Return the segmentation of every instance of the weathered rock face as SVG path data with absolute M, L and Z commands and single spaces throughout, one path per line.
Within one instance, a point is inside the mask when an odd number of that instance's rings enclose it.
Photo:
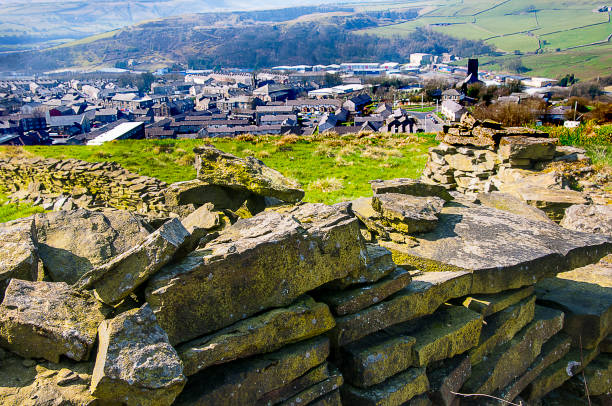
M 444 200 L 437 197 L 420 197 L 391 193 L 374 195 L 372 202 L 372 206 L 379 214 L 384 224 L 402 233 L 408 234 L 428 232 L 435 229 L 438 220 L 437 216 L 444 205 Z
M 58 282 L 74 283 L 87 272 L 97 266 L 101 265 L 113 257 L 127 251 L 144 240 L 149 234 L 142 221 L 130 213 L 122 211 L 103 212 L 92 212 L 84 210 L 74 210 L 35 215 L 36 230 L 40 257 L 52 280 Z
M 184 364 L 185 374 L 189 376 L 212 365 L 219 364 L 262 353 L 275 351 L 286 345 L 320 335 L 332 328 L 335 324 L 334 318 L 325 304 L 315 302 L 310 298 L 303 298 L 290 307 L 272 310 L 263 314 L 237 323 L 212 335 L 185 343 L 178 347 L 179 355 Z
M 167 205 L 178 206 L 192 204 L 199 206 L 209 203 L 213 205 L 215 209 L 223 209 L 236 210 L 240 208 L 248 196 L 247 192 L 226 188 L 197 179 L 174 183 L 169 186 L 163 191 Z
M 485 318 L 501 311 L 515 304 L 524 299 L 533 295 L 534 291 L 534 286 L 528 286 L 528 287 L 512 290 L 505 291 L 499 294 L 485 295 L 476 295 L 470 296 L 456 300 L 469 309 L 482 314 Z
M 268 393 L 285 386 L 303 375 L 320 364 L 324 363 L 329 354 L 329 340 L 321 337 L 288 346 L 274 353 L 265 354 L 208 369 L 191 377 L 185 391 L 176 401 L 176 405 L 254 405 Z
M 428 377 L 430 382 L 429 397 L 434 403 L 446 406 L 451 406 L 457 396 L 453 393 L 458 393 L 471 374 L 471 363 L 469 357 L 462 354 L 451 359 L 441 361 L 428 367 Z
M 274 197 L 284 201 L 294 203 L 300 201 L 305 194 L 299 187 L 297 183 L 285 177 L 277 171 L 268 167 L 260 161 L 252 157 L 242 159 L 230 154 L 221 151 L 212 147 L 200 147 L 194 149 L 196 156 L 196 167 L 198 179 L 213 184 L 228 187 L 235 190 L 251 192 L 263 196 Z
M 566 228 L 577 231 L 605 234 L 612 237 L 612 206 L 608 205 L 576 205 L 570 207 L 565 210 L 565 216 L 559 225 Z
M 166 267 L 149 281 L 146 296 L 162 326 L 168 333 L 172 343 L 184 342 L 234 323 L 266 308 L 287 305 L 304 293 L 333 280 L 344 277 L 349 273 L 358 273 L 364 266 L 360 237 L 355 219 L 341 213 L 321 218 L 300 217 L 317 205 L 307 205 L 289 214 L 267 212 L 249 219 L 241 220 L 221 233 L 219 237 L 177 264 Z
M 33 219 L 19 220 L 7 223 L 0 223 L 0 240 L 2 243 L 0 246 L 0 292 L 4 289 L 4 283 L 12 278 L 27 280 L 36 280 L 38 277 L 38 253 L 35 228 Z M 0 293 L 1 300 L 2 293 Z
M 393 252 L 395 262 L 401 265 L 411 265 L 425 271 L 456 270 L 469 271 L 473 274 L 472 293 L 495 293 L 505 290 L 530 285 L 539 279 L 596 261 L 612 249 L 612 241 L 607 237 L 568 231 L 556 225 L 534 220 L 493 209 L 481 207 L 444 207 L 439 218 L 439 224 L 435 231 L 414 238 L 414 244 L 401 244 L 385 242 L 380 243 Z
M 0 345 L 27 358 L 44 358 L 57 364 L 61 354 L 78 361 L 87 360 L 95 341 L 98 325 L 104 320 L 106 311 L 89 293 L 76 293 L 66 283 L 32 282 L 12 279 L 7 288 L 4 299 L 0 307 Z
M 410 195 L 420 197 L 438 197 L 446 201 L 452 200 L 451 196 L 445 188 L 437 184 L 426 183 L 417 179 L 403 178 L 397 178 L 399 179 L 385 180 L 374 180 L 370 182 L 374 194 L 381 194 L 394 193 Z
M 498 152 L 501 158 L 505 160 L 525 159 L 543 161 L 548 160 L 552 160 L 555 156 L 558 139 L 538 138 L 519 136 L 510 136 L 501 139 Z
M 115 305 L 131 293 L 172 259 L 176 252 L 183 246 L 190 235 L 178 219 L 172 219 L 148 236 L 143 242 L 87 273 L 76 284 L 82 287 L 93 287 L 96 297 L 103 302 L 110 305 Z
M 104 321 L 99 327 L 99 347 L 91 384 L 91 391 L 94 396 L 109 401 L 119 402 L 129 405 L 171 405 L 186 383 L 182 364 L 174 348 L 169 344 L 167 334 L 158 326 L 154 314 L 146 304 L 141 308 L 128 311 L 111 320 Z
M 358 272 L 354 272 L 342 279 L 332 282 L 328 286 L 342 289 L 361 284 L 377 282 L 379 280 L 390 274 L 397 268 L 393 261 L 391 252 L 385 248 L 375 244 L 365 244 L 365 267 L 362 267 Z

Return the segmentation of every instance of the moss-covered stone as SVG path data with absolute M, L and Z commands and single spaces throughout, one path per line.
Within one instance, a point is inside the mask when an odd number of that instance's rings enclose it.
M 452 197 L 444 187 L 436 184 L 426 183 L 418 179 L 402 178 L 396 178 L 398 179 L 386 180 L 376 180 L 370 181 L 373 193 L 378 194 L 395 193 L 423 197 L 435 196 L 444 199 L 446 202 L 452 200 Z
M 387 330 L 396 331 L 410 331 L 417 341 L 413 348 L 415 355 L 415 366 L 426 366 L 435 361 L 453 357 L 464 353 L 478 344 L 482 326 L 482 315 L 460 306 L 443 305 L 440 309 L 433 314 L 405 325 L 392 326 Z
M 280 214 L 272 211 L 263 213 L 250 219 L 241 220 L 223 231 L 219 237 L 175 264 L 167 266 L 151 278 L 146 290 L 146 300 L 152 307 L 161 326 L 167 331 L 172 343 L 181 343 L 232 324 L 270 307 L 286 306 L 302 294 L 350 273 L 358 273 L 363 266 L 363 249 L 356 220 L 339 212 L 329 212 L 329 216 L 315 217 L 309 222 L 299 223 L 296 214 Z M 319 209 L 334 210 L 330 206 L 314 205 Z
M 182 364 L 174 348 L 169 344 L 167 335 L 156 322 L 155 316 L 147 304 L 140 308 L 125 312 L 111 320 L 104 321 L 99 328 L 99 347 L 91 383 L 91 392 L 95 397 L 112 402 L 121 402 L 129 406 L 146 405 L 158 406 L 171 405 L 186 383 Z
M 558 277 L 543 280 L 536 285 L 536 294 L 541 302 L 563 310 L 566 314 L 564 331 L 573 337 L 573 346 L 588 349 L 594 348 L 608 335 L 612 332 L 612 290 L 607 284 L 612 282 L 612 272 L 600 274 L 599 283 L 593 283 L 593 267 L 598 268 L 599 264 L 560 274 Z
M 330 331 L 330 337 L 334 346 L 341 346 L 359 339 L 367 335 L 383 329 L 392 325 L 415 319 L 432 313 L 442 304 L 451 299 L 467 295 L 470 291 L 471 283 L 471 274 L 464 272 L 430 272 L 415 277 L 409 286 L 393 295 L 386 300 L 356 313 L 336 318 L 336 327 Z
M 517 197 L 510 194 L 499 192 L 493 192 L 489 193 L 480 193 L 477 197 L 478 201 L 483 205 L 529 218 L 538 221 L 551 222 L 551 221 L 547 214 L 541 210 L 533 206 L 526 203 Z
M 515 380 L 509 385 L 502 390 L 496 393 L 495 396 L 510 402 L 514 401 L 525 389 L 533 381 L 549 366 L 558 361 L 569 352 L 571 344 L 571 338 L 567 335 L 563 333 L 559 333 L 553 337 L 543 345 L 540 354 L 523 375 Z
M 197 178 L 211 184 L 224 186 L 232 189 L 251 192 L 263 196 L 274 197 L 284 201 L 294 203 L 299 201 L 304 197 L 304 192 L 296 182 L 285 177 L 279 172 L 268 167 L 262 162 L 252 157 L 242 159 L 212 147 L 206 146 L 195 148 L 196 160 L 195 166 L 197 171 Z
M 51 279 L 56 282 L 65 282 L 72 284 L 87 272 L 116 256 L 127 251 L 144 240 L 150 234 L 141 219 L 129 212 L 117 211 L 95 212 L 84 210 L 72 210 L 39 214 L 35 215 L 37 238 L 39 245 L 39 254 Z
M 477 393 L 490 395 L 510 384 L 513 379 L 523 374 L 539 355 L 543 344 L 562 329 L 563 323 L 563 312 L 551 309 L 537 306 L 534 320 L 524 328 L 510 341 L 500 345 L 484 360 L 472 367 L 472 375 L 462 388 L 462 393 Z
M 378 212 L 382 222 L 387 226 L 392 228 L 401 233 L 409 234 L 426 232 L 431 231 L 437 226 L 438 220 L 437 216 L 446 201 L 437 197 L 418 197 L 407 195 L 392 193 L 386 194 L 374 195 L 372 199 L 372 207 Z
M 330 376 L 330 365 L 327 362 L 315 367 L 301 376 L 290 382 L 284 386 L 262 395 L 257 401 L 256 405 L 274 405 L 287 400 L 293 397 L 299 393 L 329 378 Z
M 388 275 L 396 269 L 396 265 L 393 261 L 391 252 L 385 248 L 375 244 L 365 244 L 365 267 L 360 270 L 357 274 L 352 274 L 339 280 L 332 282 L 326 286 L 335 289 L 345 289 L 366 283 L 373 283 Z
M 334 326 L 335 322 L 327 306 L 322 303 L 317 303 L 308 296 L 299 300 L 288 308 L 275 309 L 260 315 L 239 322 L 212 335 L 197 339 L 180 345 L 177 350 L 184 365 L 184 372 L 188 377 L 212 365 L 224 363 L 240 358 L 275 351 L 286 345 L 320 335 Z
M 328 304 L 333 313 L 339 316 L 355 313 L 374 304 L 376 304 L 409 285 L 412 279 L 410 273 L 404 269 L 400 268 L 375 283 L 341 291 L 326 290 L 317 295 L 317 299 Z
M 80 293 L 73 290 L 64 282 L 32 282 L 12 279 L 7 287 L 4 299 L 0 307 L 0 346 L 27 358 L 44 358 L 55 363 L 59 362 L 60 356 L 64 355 L 76 361 L 87 360 L 95 342 L 98 326 L 104 319 L 108 311 L 87 292 Z
M 0 224 L 0 240 L 2 243 L 0 246 L 0 300 L 6 283 L 12 278 L 27 280 L 36 280 L 38 276 L 38 253 L 35 228 L 33 218 L 32 218 Z
M 319 398 L 309 404 L 308 406 L 341 406 L 343 405 L 340 392 L 339 390 L 336 390 Z
M 569 352 L 558 361 L 547 367 L 535 378 L 523 392 L 521 396 L 529 402 L 537 401 L 553 390 L 560 387 L 565 382 L 578 374 L 594 359 L 599 355 L 599 349 L 595 348 L 591 350 L 582 350 L 578 348 L 571 348 Z
M 0 360 L 0 404 L 5 405 L 35 406 L 46 405 L 79 406 L 83 405 L 102 406 L 100 401 L 90 394 L 89 387 L 93 363 L 87 362 L 77 363 L 65 360 L 60 363 L 43 362 L 37 363 L 26 363 L 22 358 L 15 355 L 7 355 Z
M 535 313 L 535 296 L 531 296 L 508 308 L 487 318 L 484 326 L 477 346 L 470 351 L 470 358 L 473 365 L 477 364 L 487 357 L 498 346 L 509 341 L 522 329 L 533 320 Z
M 606 236 L 573 232 L 562 228 L 555 224 L 532 220 L 513 214 L 486 207 L 450 204 L 441 211 L 438 227 L 432 232 L 413 237 L 411 244 L 403 244 L 381 241 L 381 245 L 392 251 L 394 260 L 400 266 L 411 265 L 423 271 L 467 271 L 473 274 L 472 294 L 494 293 L 532 285 L 540 279 L 595 262 L 612 250 L 612 240 Z
M 309 405 L 313 402 L 322 397 L 339 389 L 343 383 L 343 377 L 339 372 L 335 371 L 330 377 L 302 391 L 291 398 L 284 401 L 278 404 L 280 406 L 294 406 Z
M 238 210 L 243 204 L 247 198 L 248 194 L 246 191 L 240 191 L 209 183 L 198 179 L 188 181 L 173 183 L 163 190 L 166 205 L 171 206 L 178 206 L 192 204 L 199 206 L 209 203 L 217 210 L 225 209 L 232 210 Z
M 190 235 L 180 221 L 175 218 L 165 223 L 158 229 L 146 237 L 144 241 L 83 275 L 76 284 L 80 289 L 93 287 L 94 293 L 99 300 L 110 305 L 115 305 L 128 296 L 138 287 L 144 283 L 154 274 L 174 258 L 175 254 L 183 247 Z
M 585 367 L 582 374 L 577 374 L 565 383 L 563 387 L 574 393 L 582 397 L 591 396 L 612 395 L 612 356 L 608 354 L 601 354 Z
M 497 294 L 481 295 L 476 295 L 470 296 L 453 301 L 453 303 L 460 303 L 471 310 L 472 310 L 481 314 L 486 318 L 509 307 L 534 294 L 534 286 L 528 286 L 528 287 L 505 291 Z
M 391 334 L 384 330 L 363 338 L 340 349 L 340 367 L 347 382 L 357 387 L 366 388 L 380 383 L 400 372 L 405 370 L 414 365 L 415 358 L 413 348 L 416 342 L 416 338 L 406 335 Z
M 453 358 L 440 361 L 432 364 L 427 367 L 427 375 L 430 383 L 429 396 L 437 405 L 450 406 L 455 403 L 456 395 L 453 393 L 458 393 L 471 374 L 471 363 L 468 355 L 458 355 Z
M 379 384 L 366 389 L 358 388 L 352 386 L 348 384 L 343 385 L 341 389 L 343 403 L 358 406 L 399 406 L 424 393 L 428 390 L 429 384 L 424 368 L 411 368 L 390 378 Z
M 612 353 L 612 335 L 609 335 L 605 338 L 604 338 L 600 344 L 600 351 L 603 353 Z
M 175 403 L 180 406 L 197 404 L 202 405 L 250 405 L 255 404 L 268 393 L 283 387 L 305 374 L 313 368 L 325 362 L 329 354 L 329 342 L 324 336 L 288 346 L 278 351 L 209 368 L 191 377 L 187 386 Z

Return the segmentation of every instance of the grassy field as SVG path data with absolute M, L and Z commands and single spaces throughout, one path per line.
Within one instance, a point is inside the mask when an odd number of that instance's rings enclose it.
M 241 157 L 254 156 L 285 175 L 298 181 L 306 191 L 305 201 L 322 202 L 330 204 L 372 194 L 368 180 L 401 177 L 418 178 L 426 164 L 428 148 L 436 144 L 433 134 L 416 136 L 387 136 L 374 139 L 348 137 L 319 140 L 299 138 L 259 137 L 256 142 L 240 141 L 233 139 L 205 140 L 210 144 Z M 195 146 L 204 144 L 204 140 L 165 140 L 161 141 L 123 141 L 106 144 L 102 147 L 72 146 L 44 147 L 26 147 L 22 150 L 5 147 L 0 149 L 0 154 L 24 153 L 28 155 L 55 158 L 75 158 L 93 162 L 114 161 L 131 171 L 160 179 L 169 183 L 193 179 L 196 175 L 193 167 L 194 155 L 192 150 Z
M 570 47 L 585 45 L 604 40 L 612 33 L 612 26 L 607 13 L 593 13 L 594 9 L 600 6 L 599 2 L 591 0 L 577 2 L 566 0 L 555 1 L 549 0 L 540 0 L 536 2 L 529 0 L 490 1 L 478 0 L 448 1 L 442 0 L 435 3 L 435 7 L 412 21 L 398 24 L 361 30 L 356 32 L 388 37 L 407 35 L 415 30 L 425 27 L 452 36 L 474 40 L 480 39 L 495 47 L 499 52 L 512 54 L 516 51 L 531 53 L 538 51 L 542 42 L 545 55 L 553 55 Z M 587 68 L 582 76 L 588 78 L 609 73 L 610 64 L 601 66 L 597 60 L 589 60 L 578 68 Z M 558 74 L 569 64 L 561 62 L 548 71 Z M 542 61 L 549 62 L 554 60 L 546 58 Z
M 44 211 L 41 207 L 32 205 L 27 203 L 21 203 L 17 204 L 13 203 L 7 203 L 7 198 L 5 194 L 0 193 L 0 223 L 9 221 L 24 217 L 27 217 L 34 214 L 44 212 Z

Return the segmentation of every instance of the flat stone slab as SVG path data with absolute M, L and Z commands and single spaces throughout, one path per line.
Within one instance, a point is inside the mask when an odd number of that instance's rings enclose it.
M 476 365 L 472 365 L 472 375 L 462 388 L 461 393 L 476 393 L 490 395 L 510 384 L 512 380 L 524 374 L 540 353 L 543 344 L 562 329 L 563 321 L 563 312 L 538 306 L 534 320 L 522 330 L 510 341 L 497 347 L 486 359 Z
M 470 352 L 470 358 L 473 365 L 483 361 L 498 346 L 509 341 L 522 329 L 533 320 L 535 313 L 535 295 L 524 299 L 518 303 L 501 311 L 489 317 L 485 321 L 485 325 L 482 330 L 478 344 Z
M 358 406 L 393 405 L 401 405 L 418 396 L 426 392 L 430 386 L 424 368 L 411 368 L 379 384 L 366 389 L 358 388 L 352 386 L 348 384 L 343 385 L 341 389 L 343 403 Z
M 354 288 L 365 283 L 374 283 L 390 274 L 396 269 L 396 265 L 393 261 L 391 252 L 385 248 L 375 244 L 371 244 L 365 243 L 365 267 L 361 268 L 358 273 L 349 275 L 339 280 L 333 282 L 327 285 L 329 288 L 341 289 Z
M 0 223 L 0 240 L 2 243 L 0 246 L 0 292 L 3 288 L 4 282 L 12 278 L 27 280 L 36 280 L 38 275 L 38 253 L 36 237 L 36 232 L 33 218 L 18 220 L 6 223 Z M 2 297 L 2 293 L 0 293 L 0 298 Z
M 309 404 L 308 406 L 342 406 L 342 402 L 341 395 L 339 389 L 332 392 L 317 399 Z
M 423 197 L 435 196 L 444 199 L 446 202 L 452 200 L 452 197 L 445 188 L 439 185 L 424 182 L 418 179 L 404 178 L 396 178 L 398 179 L 384 180 L 374 180 L 370 181 L 373 193 L 378 194 L 395 193 Z
M 0 306 L 0 346 L 10 350 L 26 358 L 44 358 L 52 362 L 58 363 L 62 355 L 77 361 L 87 361 L 95 342 L 98 326 L 105 318 L 107 310 L 87 292 L 80 293 L 73 290 L 64 282 L 34 282 L 12 279 L 5 292 L 4 300 Z
M 245 191 L 240 191 L 213 184 L 197 179 L 187 181 L 174 183 L 169 186 L 163 191 L 166 205 L 171 206 L 178 206 L 192 204 L 199 206 L 209 203 L 217 210 L 226 209 L 234 211 L 239 209 L 248 197 L 249 193 Z
M 294 406 L 309 405 L 328 394 L 332 393 L 340 388 L 344 381 L 342 376 L 338 371 L 326 379 L 306 389 L 287 400 L 279 403 L 279 406 Z
M 597 348 L 590 350 L 575 348 L 571 348 L 569 352 L 558 361 L 545 368 L 528 386 L 521 394 L 529 403 L 540 399 L 553 390 L 560 387 L 564 382 L 577 375 L 599 355 L 599 349 Z
M 175 403 L 180 406 L 198 404 L 209 405 L 226 404 L 230 399 L 232 404 L 247 405 L 255 404 L 268 393 L 285 386 L 302 376 L 312 369 L 325 362 L 329 354 L 329 340 L 323 337 L 318 337 L 310 340 L 287 346 L 276 352 L 261 355 L 210 368 L 190 377 L 188 385 Z
M 394 193 L 374 195 L 372 199 L 372 207 L 378 212 L 382 222 L 387 226 L 392 228 L 401 233 L 409 234 L 420 233 L 431 231 L 436 227 L 438 220 L 437 216 L 444 205 L 445 201 L 437 197 L 418 197 Z
M 356 387 L 365 388 L 378 384 L 414 365 L 415 357 L 413 348 L 417 340 L 412 336 L 394 333 L 386 330 L 382 330 L 347 345 L 340 349 L 340 367 L 347 382 Z
M 403 243 L 410 237 L 402 233 L 401 233 L 389 226 L 384 224 L 380 215 L 372 206 L 372 198 L 359 198 L 351 202 L 351 211 L 365 226 L 368 231 L 372 233 L 380 239 L 385 240 L 391 240 Z
M 551 278 L 543 280 L 536 285 L 536 293 L 540 302 L 562 310 L 566 313 L 564 331 L 573 337 L 573 346 L 589 349 L 596 347 L 602 340 L 612 332 L 612 266 L 606 263 L 601 262 L 596 264 L 559 274 L 556 278 Z
M 506 291 L 496 294 L 473 295 L 458 299 L 453 301 L 453 303 L 461 304 L 471 310 L 481 314 L 486 318 L 507 308 L 514 305 L 524 299 L 533 295 L 534 291 L 534 286 L 527 286 L 527 287 Z
M 612 356 L 609 354 L 601 354 L 584 368 L 583 374 L 578 374 L 568 381 L 563 387 L 577 394 L 581 397 L 586 397 L 585 380 L 588 388 L 588 396 L 612 395 Z
M 545 212 L 533 206 L 528 204 L 521 199 L 513 195 L 496 191 L 489 193 L 479 193 L 477 196 L 478 201 L 483 205 L 489 207 L 519 215 L 535 220 L 550 222 L 552 221 Z
M 340 212 L 331 206 L 305 205 L 300 207 L 301 212 L 284 213 L 266 212 L 252 218 L 240 220 L 222 232 L 219 237 L 175 264 L 168 265 L 150 279 L 146 291 L 146 298 L 156 315 L 160 324 L 167 332 L 173 344 L 185 342 L 230 325 L 268 308 L 286 306 L 303 294 L 329 282 L 353 274 L 358 274 L 365 265 L 363 259 L 363 246 L 356 219 Z M 300 223 L 297 219 L 307 211 L 313 209 L 329 211 L 328 215 L 314 216 Z
M 470 292 L 471 276 L 468 272 L 430 272 L 414 277 L 410 285 L 383 301 L 356 313 L 336 318 L 336 327 L 330 331 L 329 335 L 333 346 L 338 347 L 349 343 L 392 325 L 419 318 L 433 313 L 441 305 L 451 299 L 466 296 Z
M 80 288 L 93 288 L 95 296 L 101 301 L 110 305 L 116 305 L 146 281 L 166 264 L 171 261 L 176 253 L 186 242 L 190 235 L 180 221 L 176 218 L 166 222 L 159 228 L 148 236 L 144 241 L 102 265 L 95 268 L 80 278 L 76 285 Z
M 428 377 L 430 384 L 430 388 L 428 393 L 430 398 L 437 404 L 444 406 L 452 406 L 456 396 L 454 393 L 458 393 L 471 374 L 471 363 L 468 355 L 460 355 L 452 358 L 440 361 L 428 367 Z
M 533 381 L 548 367 L 562 358 L 570 351 L 571 343 L 571 338 L 567 335 L 563 333 L 559 333 L 546 342 L 542 347 L 541 353 L 522 376 L 514 381 L 504 389 L 495 394 L 495 396 L 510 402 L 514 401 L 528 386 Z
M 439 218 L 438 227 L 432 232 L 414 238 L 413 244 L 403 244 L 381 241 L 380 244 L 393 252 L 394 261 L 399 265 L 411 265 L 423 271 L 469 271 L 473 276 L 472 293 L 495 293 L 534 284 L 539 279 L 595 262 L 612 250 L 612 240 L 605 236 L 575 232 L 564 229 L 554 224 L 531 220 L 521 216 L 491 208 L 458 206 L 443 208 Z
M 317 303 L 311 298 L 306 296 L 287 308 L 275 309 L 260 315 L 239 322 L 214 334 L 185 343 L 176 348 L 183 363 L 185 375 L 190 376 L 210 366 L 224 363 L 258 354 L 276 351 L 286 345 L 320 335 L 334 327 L 335 321 L 327 306 L 322 303 Z
M 99 328 L 99 347 L 91 383 L 91 392 L 96 397 L 111 402 L 120 402 L 130 405 L 139 405 L 143 404 L 159 406 L 171 405 L 182 390 L 186 382 L 182 364 L 174 348 L 169 344 L 167 334 L 160 328 L 150 307 L 146 303 L 143 307 L 125 312 L 111 320 L 104 321 Z
M 553 159 L 555 155 L 558 142 L 558 139 L 540 138 L 521 136 L 502 137 L 498 149 L 498 153 L 502 159 L 527 159 L 539 161 L 544 161 Z
M 39 254 L 52 280 L 58 282 L 76 283 L 79 278 L 89 271 L 142 242 L 149 234 L 142 221 L 131 213 L 123 211 L 93 212 L 85 210 L 74 210 L 37 214 L 35 218 Z
M 271 404 L 275 405 L 288 400 L 303 391 L 331 377 L 329 364 L 327 362 L 315 367 L 301 376 L 290 382 L 286 385 L 265 394 L 258 399 L 256 405 L 262 406 Z
M 197 172 L 197 178 L 211 184 L 223 186 L 238 190 L 251 192 L 263 196 L 274 197 L 287 202 L 294 203 L 299 201 L 304 197 L 304 192 L 295 181 L 285 177 L 279 172 L 266 166 L 263 162 L 252 157 L 240 158 L 212 147 L 205 146 L 195 148 L 196 160 L 195 165 Z
M 355 313 L 370 306 L 380 302 L 409 285 L 412 279 L 410 272 L 402 268 L 398 268 L 389 275 L 372 284 L 362 285 L 358 287 L 341 291 L 333 291 L 329 290 L 317 295 L 317 299 L 328 304 L 333 313 L 338 316 L 342 316 Z

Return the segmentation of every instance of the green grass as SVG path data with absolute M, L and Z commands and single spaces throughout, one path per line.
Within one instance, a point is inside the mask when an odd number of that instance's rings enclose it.
M 560 48 L 565 48 L 582 45 L 605 40 L 612 32 L 612 23 L 606 23 L 576 30 L 566 31 L 554 34 L 542 35 L 540 38 L 548 43 L 544 47 L 553 49 Z
M 41 208 L 43 207 L 36 206 L 26 203 L 8 203 L 8 197 L 4 194 L 0 193 L 0 223 L 2 223 L 20 218 L 27 217 L 37 213 L 41 213 L 45 211 Z
M 427 160 L 427 149 L 437 144 L 432 134 L 415 136 L 397 135 L 382 136 L 378 139 L 360 139 L 353 137 L 314 139 L 301 138 L 295 143 L 279 142 L 280 137 L 265 136 L 256 138 L 257 142 L 239 141 L 235 139 L 123 141 L 108 143 L 100 147 L 78 146 L 24 147 L 26 153 L 37 156 L 62 159 L 74 158 L 92 162 L 113 161 L 134 172 L 158 178 L 169 183 L 193 179 L 196 174 L 192 164 L 194 156 L 192 150 L 195 146 L 209 143 L 224 151 L 243 157 L 251 155 L 261 159 L 265 164 L 298 181 L 306 191 L 305 201 L 331 204 L 372 194 L 368 180 L 402 177 L 416 178 L 420 176 Z M 0 147 L 0 155 L 9 150 Z M 333 180 L 331 187 L 328 178 Z
M 590 122 L 575 129 L 569 129 L 562 127 L 539 127 L 548 133 L 553 137 L 559 139 L 560 144 L 565 145 L 577 146 L 585 149 L 588 155 L 596 166 L 601 166 L 612 167 L 612 125 L 605 125 L 598 128 L 592 128 Z

